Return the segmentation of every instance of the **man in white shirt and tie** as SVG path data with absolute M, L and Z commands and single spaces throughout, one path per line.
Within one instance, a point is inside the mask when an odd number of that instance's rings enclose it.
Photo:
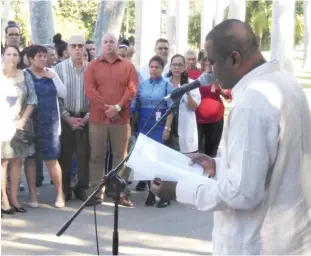
M 180 203 L 194 204 L 200 211 L 214 211 L 214 221 L 213 240 L 214 254 L 221 255 L 298 254 L 311 255 L 310 217 L 308 211 L 310 206 L 311 140 L 311 123 L 309 107 L 302 87 L 292 75 L 281 70 L 278 61 L 266 62 L 261 54 L 255 35 L 249 25 L 238 20 L 226 20 L 213 28 L 206 38 L 205 53 L 212 67 L 213 72 L 223 89 L 232 89 L 233 103 L 224 132 L 220 157 L 212 158 L 202 154 L 192 155 L 192 163 L 199 163 L 204 169 L 203 176 L 195 176 L 191 179 L 181 180 L 177 183 L 167 182 L 153 182 L 152 191 L 165 200 L 177 199 Z

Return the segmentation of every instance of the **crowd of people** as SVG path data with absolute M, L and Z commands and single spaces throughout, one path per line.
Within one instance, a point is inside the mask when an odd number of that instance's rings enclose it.
M 55 207 L 64 207 L 74 194 L 75 198 L 85 201 L 93 190 L 102 180 L 104 173 L 117 166 L 128 154 L 130 140 L 134 142 L 139 133 L 146 133 L 167 110 L 173 102 L 164 103 L 158 106 L 146 125 L 149 115 L 160 100 L 177 88 L 198 78 L 202 72 L 211 72 L 211 66 L 201 50 L 198 54 L 192 49 L 183 54 L 170 55 L 170 44 L 164 37 L 157 40 L 154 48 L 155 54 L 149 62 L 139 67 L 134 64 L 133 57 L 135 53 L 134 47 L 127 39 L 117 40 L 115 35 L 105 34 L 102 39 L 101 54 L 97 58 L 95 44 L 81 35 L 71 35 L 66 42 L 59 33 L 54 36 L 54 45 L 29 45 L 20 51 L 20 29 L 15 22 L 10 22 L 5 30 L 6 40 L 2 50 L 2 70 L 1 78 L 4 93 L 1 102 L 1 108 L 5 115 L 5 128 L 1 133 L 1 167 L 2 171 L 1 208 L 4 214 L 24 213 L 28 210 L 19 202 L 18 191 L 24 188 L 20 182 L 23 163 L 29 190 L 29 207 L 35 208 L 39 207 L 37 188 L 43 185 L 43 163 L 45 164 L 56 191 Z M 232 99 L 230 90 L 222 90 L 218 84 L 213 83 L 187 93 L 183 96 L 178 105 L 166 119 L 150 136 L 155 140 L 185 154 L 200 151 L 212 157 L 216 156 L 223 128 L 225 110 L 223 101 Z M 145 205 L 150 206 L 156 205 L 156 197 L 150 190 L 150 181 L 139 181 L 136 187 L 137 191 L 149 190 Z M 130 189 L 126 188 L 120 195 L 120 204 L 129 207 L 134 206 L 130 199 Z M 104 189 L 87 205 L 101 204 L 106 193 Z M 31 139 L 26 143 L 15 143 L 19 134 L 25 135 L 30 134 Z M 119 174 L 129 184 L 130 170 L 124 167 Z M 167 207 L 171 202 L 160 198 L 156 207 Z M 186 76 L 186 82 L 181 76 Z

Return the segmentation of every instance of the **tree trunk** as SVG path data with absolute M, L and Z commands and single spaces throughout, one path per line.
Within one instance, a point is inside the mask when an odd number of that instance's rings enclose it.
M 294 72 L 293 62 L 292 64 L 294 45 L 294 26 L 295 22 L 294 18 L 295 12 L 295 0 L 291 0 L 285 1 L 274 0 L 272 8 L 272 27 L 271 50 L 271 60 L 279 60 L 281 65 L 283 69 L 290 72 Z
M 306 68 L 311 69 L 311 1 L 305 1 L 304 4 L 304 50 L 303 67 Z
M 120 33 L 121 29 L 122 21 L 124 11 L 126 2 L 121 0 L 120 1 L 116 0 L 105 0 L 101 1 L 95 27 L 94 36 L 93 36 L 96 47 L 96 55 L 98 56 L 102 54 L 101 40 L 104 33 L 110 33 L 119 38 Z
M 237 19 L 243 21 L 245 21 L 246 9 L 246 1 L 244 0 L 230 0 L 229 8 L 228 19 Z
M 45 1 L 31 0 L 29 2 L 30 20 L 32 36 L 32 43 L 37 44 L 49 44 L 53 45 L 54 27 L 52 12 L 52 5 L 51 1 Z

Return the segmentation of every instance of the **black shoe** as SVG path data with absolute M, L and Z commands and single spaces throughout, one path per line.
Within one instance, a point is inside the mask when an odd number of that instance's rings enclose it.
M 14 209 L 12 210 L 15 210 L 15 212 L 22 213 L 27 213 L 27 210 L 25 208 L 21 207 L 16 207 L 12 205 L 10 206 Z
M 50 181 L 50 184 L 53 185 L 54 185 L 54 183 L 51 179 Z
M 7 210 L 1 209 L 1 215 L 2 217 L 4 213 L 5 214 L 11 215 L 15 214 L 15 209 L 11 208 Z
M 167 200 L 160 199 L 160 200 L 157 205 L 157 208 L 165 208 L 169 206 L 170 205 L 170 201 L 165 201 Z
M 136 186 L 136 191 L 144 191 L 145 190 L 147 186 L 147 182 L 145 181 L 139 181 L 137 185 Z
M 25 189 L 24 185 L 20 184 L 19 187 L 19 191 L 24 191 Z
M 40 187 L 44 184 L 40 181 L 36 181 L 36 185 L 35 183 L 36 187 Z
M 80 199 L 82 201 L 86 201 L 87 199 L 88 198 L 85 190 L 80 188 L 76 188 L 74 191 L 75 197 L 76 199 Z
M 91 199 L 90 200 L 86 205 L 87 206 L 91 206 L 99 204 L 102 204 L 103 202 L 103 200 L 99 198 L 94 197 Z
M 147 199 L 145 202 L 146 207 L 147 206 L 151 206 L 155 205 L 156 201 L 155 199 L 155 195 L 153 193 L 149 192 Z

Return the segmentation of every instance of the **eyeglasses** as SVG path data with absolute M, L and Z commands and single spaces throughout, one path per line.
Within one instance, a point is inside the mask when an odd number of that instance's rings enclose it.
M 157 48 L 160 52 L 161 51 L 163 50 L 168 51 L 168 47 L 159 47 Z
M 84 45 L 82 44 L 71 44 L 71 47 L 74 49 L 78 47 L 80 49 L 84 47 Z
M 13 36 L 17 37 L 21 35 L 18 33 L 9 33 L 8 36 L 13 37 Z
M 175 68 L 178 68 L 186 66 L 182 63 L 172 63 L 171 66 Z

